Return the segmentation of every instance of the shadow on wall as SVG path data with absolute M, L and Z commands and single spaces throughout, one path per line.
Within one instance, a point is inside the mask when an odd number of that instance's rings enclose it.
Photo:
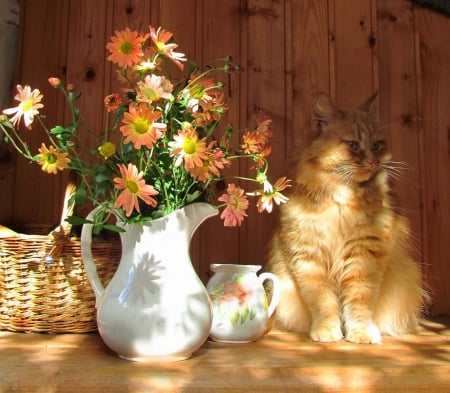
M 450 16 L 450 2 L 447 0 L 413 0 L 413 2 L 419 5 L 430 8 L 438 12 L 440 12 Z

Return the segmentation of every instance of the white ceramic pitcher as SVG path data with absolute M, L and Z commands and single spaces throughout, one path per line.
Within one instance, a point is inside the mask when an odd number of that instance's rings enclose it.
M 84 224 L 81 239 L 83 260 L 88 277 L 96 296 L 97 320 L 100 335 L 106 344 L 123 358 L 137 360 L 171 361 L 187 358 L 205 342 L 209 335 L 212 318 L 212 310 L 206 289 L 193 268 L 189 254 L 189 248 L 191 237 L 200 224 L 206 219 L 217 214 L 217 209 L 205 203 L 194 203 L 151 222 L 129 224 L 117 223 L 126 230 L 121 234 L 122 256 L 118 268 L 110 283 L 105 288 L 99 279 L 91 251 L 92 233 L 92 224 Z M 96 209 L 87 217 L 92 219 Z

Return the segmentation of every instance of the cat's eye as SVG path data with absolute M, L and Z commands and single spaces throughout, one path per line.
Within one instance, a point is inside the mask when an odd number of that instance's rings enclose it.
M 372 144 L 372 151 L 375 152 L 379 152 L 384 149 L 385 145 L 385 142 L 381 140 L 377 141 Z
M 346 144 L 349 148 L 351 150 L 354 152 L 358 152 L 359 150 L 359 143 L 356 141 L 345 141 Z

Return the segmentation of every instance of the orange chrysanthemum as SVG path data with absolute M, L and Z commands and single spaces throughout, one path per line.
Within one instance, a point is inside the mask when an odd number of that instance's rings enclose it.
M 245 216 L 247 216 L 246 211 L 248 208 L 249 203 L 247 197 L 244 193 L 244 190 L 238 187 L 233 184 L 229 184 L 227 188 L 227 193 L 218 198 L 218 200 L 226 203 L 226 207 L 222 212 L 220 217 L 224 220 L 224 226 L 232 227 L 236 226 L 240 226 Z
M 273 212 L 272 211 L 274 202 L 278 205 L 285 203 L 290 199 L 280 192 L 286 189 L 286 188 L 291 187 L 290 181 L 286 177 L 282 177 L 277 180 L 272 186 L 269 182 L 264 182 L 264 189 L 255 192 L 255 195 L 261 195 L 260 199 L 257 202 L 257 206 L 259 213 L 265 210 L 269 213 Z
M 144 102 L 138 106 L 130 106 L 129 111 L 124 114 L 123 124 L 120 128 L 120 130 L 125 137 L 124 143 L 132 142 L 135 148 L 139 149 L 143 146 L 150 148 L 163 136 L 163 132 L 167 129 L 167 125 L 164 123 L 155 122 L 161 117 L 161 112 L 153 110 L 153 107 L 148 107 Z
M 164 99 L 168 99 L 172 98 L 172 94 L 173 86 L 171 82 L 163 76 L 153 75 L 147 75 L 144 80 L 137 83 L 138 88 L 137 95 L 136 99 L 141 102 L 145 102 L 150 103 L 154 101 L 157 101 L 162 98 Z
M 34 120 L 34 116 L 38 114 L 40 109 L 45 106 L 41 103 L 43 96 L 37 88 L 31 91 L 31 87 L 27 85 L 23 87 L 21 85 L 17 85 L 17 90 L 18 92 L 14 99 L 21 103 L 16 107 L 6 109 L 2 112 L 7 115 L 15 114 L 10 120 L 13 125 L 16 127 L 23 115 L 25 126 L 29 129 L 31 129 L 31 125 Z
M 206 126 L 220 119 L 228 109 L 224 103 L 223 93 L 216 98 L 209 100 L 200 100 L 196 110 L 193 114 L 195 121 L 198 126 Z
M 150 27 L 150 36 L 155 45 L 159 53 L 170 58 L 182 71 L 183 67 L 182 61 L 186 61 L 185 55 L 179 52 L 175 52 L 174 49 L 178 47 L 178 45 L 174 43 L 167 43 L 172 37 L 172 33 L 159 27 L 156 31 L 151 25 Z
M 111 42 L 106 45 L 106 47 L 111 53 L 107 59 L 123 68 L 132 67 L 141 61 L 142 53 L 141 47 L 143 42 L 148 38 L 148 35 L 141 35 L 136 31 L 132 31 L 127 27 L 124 31 L 115 31 L 115 36 L 111 37 Z
M 225 165 L 229 165 L 229 162 L 225 156 L 222 150 L 217 148 L 213 149 L 215 142 L 211 142 L 208 147 L 207 154 L 207 159 L 203 161 L 203 166 L 195 166 L 190 172 L 191 176 L 196 179 L 204 183 L 212 177 L 210 176 L 220 176 L 220 169 L 224 169 Z
M 185 129 L 179 131 L 177 135 L 174 135 L 174 140 L 168 144 L 173 150 L 170 153 L 171 156 L 177 156 L 175 163 L 175 167 L 179 167 L 184 159 L 185 169 L 191 170 L 195 167 L 203 167 L 203 161 L 208 159 L 207 152 L 206 139 L 204 138 L 200 140 L 196 131 L 190 126 Z
M 112 112 L 116 111 L 119 107 L 121 103 L 121 100 L 118 94 L 116 92 L 105 97 L 104 102 L 107 112 Z
M 131 215 L 134 209 L 140 214 L 139 199 L 140 199 L 148 205 L 154 207 L 157 205 L 157 201 L 152 196 L 157 195 L 158 191 L 151 185 L 147 185 L 143 177 L 143 173 L 138 171 L 137 167 L 129 162 L 128 167 L 122 163 L 118 165 L 120 171 L 121 177 L 117 177 L 113 179 L 115 184 L 114 187 L 122 191 L 117 198 L 114 206 L 117 208 L 123 208 L 127 217 Z
M 263 153 L 264 157 L 270 154 L 270 149 L 268 149 L 269 140 L 273 136 L 269 126 L 272 120 L 268 119 L 259 120 L 257 119 L 258 124 L 256 129 L 251 131 L 246 131 L 243 136 L 241 148 L 242 148 L 245 154 L 258 154 Z
M 43 142 L 40 149 L 38 149 L 39 153 L 37 156 L 38 161 L 43 171 L 50 174 L 57 174 L 58 170 L 62 171 L 62 170 L 66 169 L 68 165 L 71 161 L 67 153 L 57 151 L 51 144 L 48 149 Z

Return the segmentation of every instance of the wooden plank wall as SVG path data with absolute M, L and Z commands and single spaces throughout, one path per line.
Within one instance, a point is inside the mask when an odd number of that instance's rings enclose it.
M 409 164 L 401 179 L 394 181 L 401 207 L 410 217 L 417 242 L 418 253 L 433 297 L 431 311 L 435 314 L 450 314 L 450 267 L 448 263 L 450 252 L 449 192 L 450 188 L 450 121 L 449 116 L 450 88 L 450 19 L 445 15 L 413 5 L 409 0 L 82 0 L 27 0 L 23 5 L 21 53 L 17 68 L 17 81 L 39 87 L 45 96 L 48 121 L 62 121 L 67 115 L 64 104 L 46 82 L 48 76 L 64 76 L 85 93 L 81 105 L 84 118 L 94 129 L 102 129 L 102 99 L 114 86 L 114 74 L 106 58 L 105 45 L 114 30 L 126 28 L 146 30 L 149 24 L 171 30 L 181 51 L 203 63 L 229 54 L 242 66 L 245 72 L 233 75 L 228 82 L 229 121 L 244 128 L 254 110 L 263 110 L 274 118 L 275 141 L 273 146 L 271 175 L 275 178 L 284 174 L 291 146 L 307 123 L 311 98 L 319 91 L 328 93 L 341 105 L 359 105 L 375 91 L 379 91 L 379 116 L 392 144 L 395 159 Z M 62 176 L 48 176 L 19 157 L 0 166 L 0 223 L 58 222 L 65 180 Z M 192 247 L 193 260 L 202 279 L 207 281 L 209 264 L 215 262 L 265 264 L 266 247 L 278 215 L 260 215 L 252 208 L 249 220 L 239 229 L 223 229 L 219 219 L 211 219 L 199 230 Z M 33 130 L 33 145 L 39 146 L 41 136 Z

